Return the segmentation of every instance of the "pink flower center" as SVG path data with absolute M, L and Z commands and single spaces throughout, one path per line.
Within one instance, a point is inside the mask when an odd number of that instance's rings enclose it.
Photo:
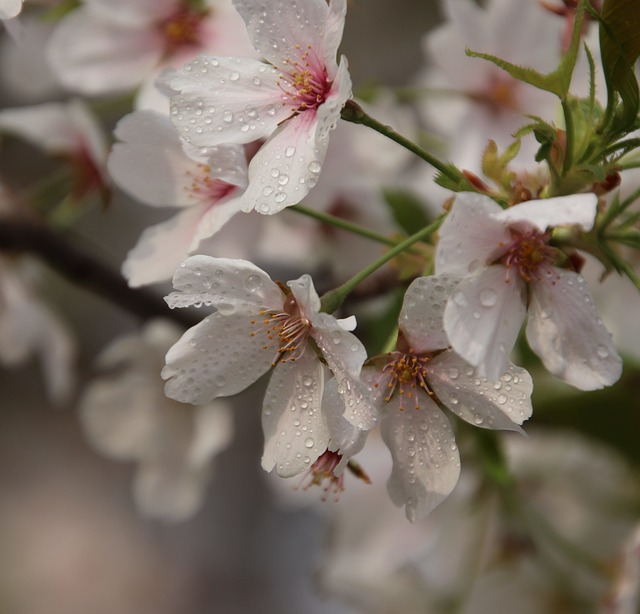
M 508 75 L 492 75 L 489 79 L 486 87 L 481 90 L 471 94 L 470 98 L 475 101 L 483 104 L 494 114 L 499 114 L 505 111 L 516 111 L 520 110 L 520 104 L 518 98 L 519 81 Z
M 170 17 L 159 24 L 160 31 L 165 40 L 165 49 L 167 54 L 171 54 L 181 48 L 200 44 L 200 26 L 202 21 L 208 14 L 209 10 L 197 10 L 191 9 L 186 6 L 179 10 Z
M 273 361 L 273 366 L 279 362 L 295 361 L 303 355 L 311 329 L 311 322 L 301 314 L 299 306 L 293 296 L 288 296 L 284 303 L 282 312 L 268 312 L 264 310 L 260 312 L 260 316 L 265 318 L 261 320 L 251 320 L 251 325 L 258 325 L 266 333 L 268 340 L 278 343 L 278 351 L 277 358 Z M 267 349 L 271 348 L 272 344 L 266 344 L 261 347 Z M 255 332 L 251 332 L 251 336 L 255 336 Z
M 331 491 L 334 495 L 334 499 L 337 501 L 341 492 L 345 491 L 344 478 L 344 473 L 336 477 L 335 471 L 344 457 L 340 454 L 326 450 L 313 464 L 305 475 L 299 486 L 306 490 L 313 486 L 322 486 L 324 491 L 322 499 L 326 500 L 327 496 Z M 359 464 L 350 459 L 346 467 L 353 475 L 365 483 L 370 485 L 371 481 L 369 477 Z
M 548 245 L 549 234 L 534 231 L 523 233 L 512 230 L 513 243 L 499 260 L 507 269 L 515 269 L 522 279 L 527 282 L 542 279 L 543 274 L 549 274 L 554 260 L 554 249 Z
M 418 356 L 412 348 L 408 352 L 394 351 L 389 354 L 390 360 L 383 368 L 381 377 L 374 383 L 374 387 L 379 388 L 382 384 L 386 389 L 385 401 L 389 402 L 396 392 L 400 395 L 400 410 L 406 409 L 405 403 L 413 404 L 414 409 L 420 410 L 421 391 L 429 396 L 433 395 L 428 386 L 427 379 L 428 372 L 427 365 L 432 356 Z
M 191 196 L 198 201 L 205 201 L 214 204 L 220 201 L 237 189 L 237 186 L 228 183 L 222 180 L 211 177 L 211 169 L 208 165 L 202 164 L 198 164 L 198 173 L 187 172 L 187 176 L 191 178 L 191 183 L 187 189 Z
M 327 77 L 326 69 L 323 62 L 315 53 L 310 44 L 305 51 L 299 54 L 299 59 L 293 60 L 289 58 L 285 59 L 280 80 L 280 86 L 283 92 L 283 99 L 284 103 L 295 108 L 299 112 L 318 108 L 326 99 L 332 86 Z M 300 46 L 296 45 L 296 51 L 301 52 Z

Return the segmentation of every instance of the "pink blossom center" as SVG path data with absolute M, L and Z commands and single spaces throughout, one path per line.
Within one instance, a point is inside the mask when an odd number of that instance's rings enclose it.
M 345 490 L 344 481 L 344 473 L 337 477 L 334 472 L 343 458 L 339 453 L 327 450 L 313 463 L 300 485 L 305 491 L 313 486 L 322 486 L 324 493 L 321 499 L 326 500 L 328 494 L 333 493 L 335 500 L 338 500 L 340 493 Z
M 427 381 L 428 372 L 427 365 L 432 356 L 417 355 L 412 348 L 408 352 L 394 351 L 389 354 L 390 360 L 383 368 L 381 377 L 375 382 L 374 387 L 378 389 L 381 385 L 386 388 L 385 401 L 389 402 L 395 393 L 400 394 L 400 410 L 406 409 L 405 403 L 413 404 L 414 409 L 420 410 L 421 390 L 425 394 L 432 396 Z
M 300 46 L 296 45 L 295 49 L 299 56 L 296 60 L 289 58 L 285 59 L 280 80 L 280 87 L 283 92 L 283 101 L 288 105 L 293 107 L 299 112 L 317 108 L 327 99 L 331 86 L 323 61 L 317 55 L 310 44 L 303 52 Z
M 237 189 L 237 186 L 228 183 L 222 180 L 211 177 L 211 169 L 208 165 L 202 164 L 198 164 L 198 173 L 187 172 L 187 176 L 191 178 L 191 183 L 187 188 L 191 196 L 199 201 L 205 201 L 214 204 L 220 201 Z
M 299 307 L 294 297 L 290 295 L 285 301 L 281 312 L 271 312 L 264 310 L 260 311 L 261 320 L 251 320 L 252 326 L 258 326 L 266 335 L 268 340 L 278 344 L 278 351 L 277 356 L 273 363 L 273 367 L 278 362 L 293 362 L 302 356 L 306 348 L 308 339 L 311 329 L 311 322 L 302 315 Z M 265 344 L 262 349 L 269 349 L 273 345 Z M 251 336 L 255 336 L 256 332 L 252 331 Z
M 469 96 L 475 101 L 484 104 L 492 113 L 496 115 L 505 111 L 518 111 L 521 107 L 518 97 L 519 81 L 508 75 L 491 75 L 485 87 L 479 91 L 473 93 Z
M 524 233 L 512 230 L 513 242 L 501 258 L 500 262 L 509 269 L 515 269 L 522 279 L 527 282 L 541 279 L 544 273 L 548 274 L 554 261 L 554 249 L 548 245 L 549 234 L 535 231 Z
M 185 6 L 159 24 L 160 31 L 165 41 L 165 48 L 168 55 L 181 48 L 200 44 L 201 36 L 201 23 L 208 14 L 209 10 L 197 10 L 191 9 Z

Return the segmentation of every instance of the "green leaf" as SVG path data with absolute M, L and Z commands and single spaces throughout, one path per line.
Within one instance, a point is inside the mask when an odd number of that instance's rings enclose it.
M 605 0 L 600 16 L 600 41 L 603 69 L 607 85 L 608 96 L 607 119 L 612 119 L 614 131 L 623 132 L 631 126 L 636 119 L 640 105 L 640 94 L 633 67 L 640 54 L 640 2 L 636 0 Z M 622 104 L 614 111 L 618 94 Z
M 412 235 L 428 225 L 430 221 L 426 213 L 423 203 L 410 191 L 395 188 L 393 189 L 385 189 L 383 193 L 386 202 L 389 206 L 396 222 L 408 235 Z
M 582 24 L 587 3 L 587 0 L 581 0 L 576 12 L 576 16 L 570 46 L 566 54 L 564 54 L 557 68 L 549 73 L 543 74 L 529 68 L 514 64 L 490 54 L 480 53 L 467 49 L 466 52 L 468 56 L 481 58 L 492 62 L 510 74 L 514 78 L 556 95 L 561 98 L 565 97 L 568 93 L 580 43 Z

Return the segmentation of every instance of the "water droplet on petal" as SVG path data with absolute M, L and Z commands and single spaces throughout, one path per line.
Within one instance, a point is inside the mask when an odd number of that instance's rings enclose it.
M 247 290 L 251 292 L 255 291 L 261 286 L 262 282 L 261 278 L 257 275 L 250 275 L 244 280 L 244 285 Z
M 479 300 L 482 305 L 487 308 L 492 307 L 496 304 L 498 296 L 496 291 L 491 288 L 486 288 L 481 291 L 479 296 Z
M 314 446 L 314 442 L 313 438 L 310 438 L 310 437 L 305 440 L 304 444 L 306 448 L 311 448 Z
M 220 303 L 216 305 L 218 312 L 222 315 L 230 315 L 234 313 L 236 309 L 235 305 L 227 303 Z
M 604 359 L 605 358 L 609 357 L 610 353 L 608 348 L 604 345 L 600 344 L 597 348 L 597 353 L 599 357 Z
M 308 169 L 311 173 L 318 174 L 320 173 L 322 168 L 320 163 L 317 161 L 313 161 L 309 163 L 308 168 Z

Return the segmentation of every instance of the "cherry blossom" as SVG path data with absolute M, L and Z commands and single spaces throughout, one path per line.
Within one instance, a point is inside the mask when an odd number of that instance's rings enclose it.
M 7 108 L 0 111 L 0 131 L 11 133 L 29 142 L 50 154 L 61 157 L 72 165 L 74 174 L 71 192 L 73 197 L 80 198 L 92 190 L 102 190 L 109 182 L 106 170 L 107 150 L 106 139 L 98 122 L 84 101 L 75 99 L 67 103 L 50 102 L 27 107 Z
M 359 430 L 365 430 L 370 423 L 358 379 L 366 354 L 363 344 L 350 332 L 355 326 L 355 318 L 340 320 L 320 311 L 320 300 L 308 275 L 282 285 L 277 284 L 262 270 L 248 261 L 192 255 L 177 271 L 173 281 L 176 291 L 166 298 L 170 308 L 202 304 L 215 307 L 216 311 L 192 328 L 169 350 L 162 376 L 167 379 L 166 394 L 180 401 L 197 404 L 239 393 L 273 368 L 263 407 L 263 427 L 266 443 L 261 466 L 269 472 L 275 467 L 279 475 L 289 477 L 307 470 L 327 450 L 361 445 L 353 431 L 331 414 L 344 415 Z M 338 432 L 336 443 L 331 441 L 331 431 Z M 336 388 L 327 393 L 325 383 Z
M 147 228 L 123 264 L 123 273 L 133 287 L 170 279 L 178 266 L 191 253 L 198 249 L 202 240 L 211 237 L 240 210 L 239 199 L 247 182 L 247 163 L 244 147 L 239 145 L 224 145 L 208 148 L 197 148 L 181 141 L 169 119 L 153 111 L 139 111 L 122 118 L 114 132 L 120 142 L 115 144 L 108 161 L 109 172 L 117 184 L 140 201 L 152 206 L 180 206 L 180 211 L 169 220 Z
M 455 277 L 443 275 L 419 278 L 412 283 L 406 293 L 399 321 L 400 334 L 396 351 L 372 359 L 362 375 L 372 387 L 373 401 L 381 417 L 382 436 L 393 456 L 393 471 L 388 483 L 389 496 L 397 506 L 405 505 L 408 520 L 414 521 L 425 516 L 448 496 L 456 485 L 460 470 L 459 455 L 450 423 L 440 408 L 442 404 L 465 421 L 484 428 L 521 431 L 519 425 L 531 415 L 532 380 L 527 372 L 509 363 L 501 375 L 490 381 L 479 376 L 477 370 L 450 349 L 443 323 L 443 315 L 447 298 L 454 292 L 459 282 Z
M 168 520 L 183 520 L 196 512 L 202 503 L 213 457 L 228 445 L 232 436 L 231 412 L 227 402 L 222 400 L 199 406 L 187 406 L 165 397 L 160 373 L 165 352 L 180 338 L 180 329 L 165 320 L 155 320 L 146 325 L 140 334 L 133 334 L 114 340 L 98 357 L 98 367 L 103 371 L 87 385 L 80 403 L 81 418 L 86 434 L 97 450 L 112 458 L 138 461 L 134 485 L 136 503 L 143 514 Z
M 481 6 L 471 0 L 442 0 L 444 23 L 427 34 L 423 40 L 423 49 L 429 65 L 419 83 L 429 89 L 430 95 L 424 97 L 421 107 L 430 126 L 444 137 L 449 145 L 449 159 L 461 167 L 477 173 L 481 171 L 481 156 L 490 138 L 503 150 L 513 141 L 512 134 L 527 122 L 526 115 L 531 114 L 552 119 L 556 113 L 558 105 L 555 96 L 517 80 L 495 65 L 485 60 L 465 56 L 466 49 L 495 55 L 513 63 L 548 72 L 556 67 L 562 27 L 561 21 L 542 8 L 538 2 L 527 0 L 491 0 Z M 539 145 L 531 136 L 523 141 L 519 159 L 528 164 Z
M 333 0 L 329 6 L 325 0 L 300 0 L 294 5 L 281 0 L 258 4 L 250 0 L 234 0 L 234 4 L 244 20 L 254 47 L 268 63 L 251 59 L 202 56 L 166 77 L 165 84 L 176 93 L 171 102 L 171 117 L 184 139 L 194 145 L 213 146 L 228 142 L 243 143 L 267 139 L 249 165 L 249 185 L 243 197 L 243 206 L 247 211 L 255 209 L 260 213 L 273 214 L 290 205 L 300 202 L 317 182 L 329 143 L 329 133 L 336 125 L 342 107 L 351 95 L 351 83 L 345 58 L 337 66 L 336 53 L 341 39 L 346 10 L 346 0 Z
M 62 83 L 74 91 L 88 95 L 97 95 L 122 91 L 136 87 L 162 64 L 173 59 L 182 63 L 209 49 L 223 54 L 251 48 L 242 30 L 242 22 L 228 0 L 211 0 L 204 2 L 202 9 L 185 0 L 84 0 L 84 4 L 64 17 L 52 35 L 49 47 L 49 57 L 52 68 Z
M 577 272 L 558 266 L 565 255 L 550 244 L 550 227 L 570 225 L 588 230 L 593 226 L 597 202 L 596 194 L 582 194 L 525 202 L 505 210 L 486 195 L 463 193 L 458 195 L 449 215 L 440 230 L 440 239 L 436 253 L 436 273 L 459 275 L 464 277 L 446 306 L 444 325 L 453 349 L 490 379 L 499 376 L 514 345 L 526 313 L 529 317 L 526 331 L 528 342 L 550 372 L 580 389 L 593 390 L 613 383 L 620 377 L 622 364 L 609 333 L 598 316 L 585 280 Z

